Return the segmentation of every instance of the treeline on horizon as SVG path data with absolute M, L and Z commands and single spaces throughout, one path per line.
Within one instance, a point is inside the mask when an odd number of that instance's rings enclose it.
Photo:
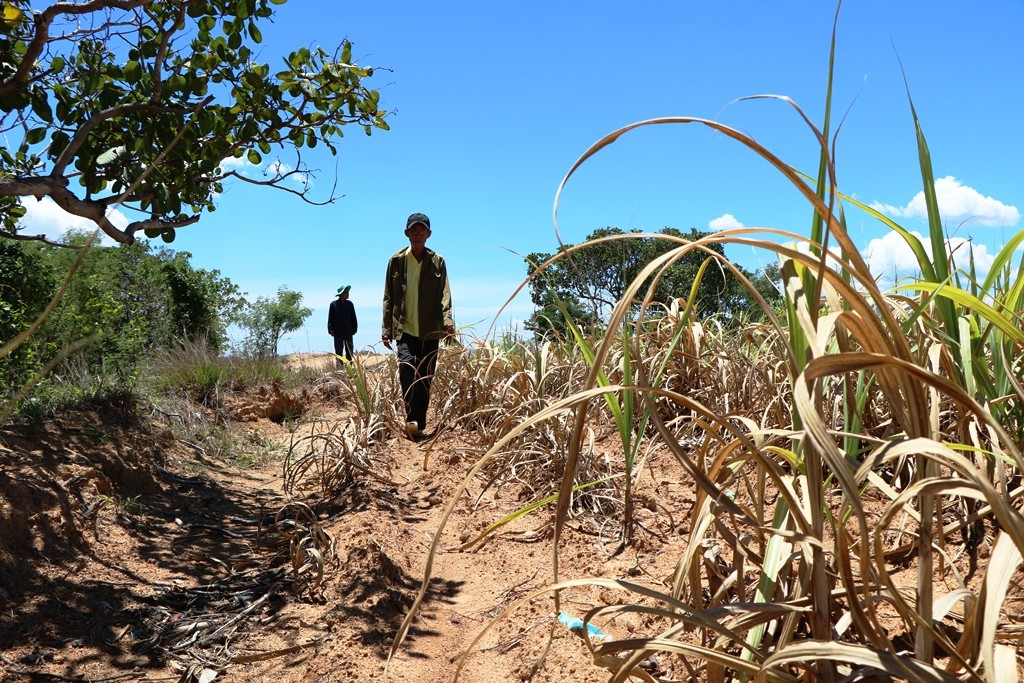
M 160 352 L 195 344 L 214 355 L 230 353 L 262 358 L 275 355 L 281 336 L 300 327 L 312 310 L 302 306 L 302 295 L 283 286 L 274 297 L 261 297 L 252 302 L 220 271 L 197 268 L 190 263 L 191 254 L 144 241 L 112 247 L 91 245 L 88 233 L 68 233 L 64 246 L 0 238 L 0 338 L 5 346 L 31 329 L 30 334 L 0 357 L 0 400 L 7 401 L 18 394 L 31 395 L 25 388 L 38 381 L 73 382 L 76 376 L 120 388 L 132 388 L 145 366 Z M 237 324 L 245 336 L 235 343 L 228 338 L 228 327 Z
M 190 253 L 145 241 L 119 246 L 89 246 L 89 233 L 69 233 L 63 247 L 38 241 L 0 240 L 0 338 L 6 344 L 30 328 L 58 297 L 52 310 L 24 341 L 0 359 L 0 396 L 5 402 L 47 370 L 65 380 L 71 373 L 100 378 L 107 384 L 131 387 L 155 352 L 197 343 L 213 354 L 233 354 L 264 358 L 275 356 L 282 335 L 300 328 L 312 310 L 302 306 L 302 295 L 283 286 L 274 297 L 249 302 L 236 285 L 219 271 L 193 267 Z M 601 241 L 610 236 L 639 234 L 606 227 L 589 234 L 584 247 L 574 251 L 569 259 L 557 259 L 529 282 L 535 310 L 525 326 L 538 340 L 553 333 L 566 334 L 566 317 L 593 330 L 599 328 L 626 287 L 648 263 L 678 245 L 673 241 L 648 237 Z M 724 320 L 745 320 L 762 312 L 749 293 L 727 270 L 717 266 L 703 269 L 693 305 L 698 317 L 718 316 Z M 684 258 L 663 273 L 654 300 L 667 306 L 672 299 L 686 299 L 707 255 L 689 251 Z M 740 269 L 769 302 L 781 303 L 777 269 L 768 268 L 752 273 Z M 537 252 L 526 257 L 527 277 L 554 255 Z M 708 235 L 693 228 L 688 234 L 667 227 L 657 234 L 694 240 Z M 232 324 L 244 331 L 244 338 L 232 344 L 227 332 Z M 724 257 L 721 244 L 711 248 Z

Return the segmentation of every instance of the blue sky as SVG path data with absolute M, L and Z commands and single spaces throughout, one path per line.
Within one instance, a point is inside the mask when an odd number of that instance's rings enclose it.
M 683 2 L 423 2 L 354 3 L 331 0 L 291 0 L 278 8 L 274 24 L 264 28 L 259 60 L 274 65 L 293 48 L 320 45 L 331 51 L 346 37 L 359 64 L 379 68 L 370 84 L 380 91 L 392 130 L 367 136 L 353 127 L 339 144 L 339 155 L 306 156 L 319 173 L 313 180 L 315 198 L 327 197 L 335 180 L 344 198 L 329 206 L 308 206 L 292 196 L 236 182 L 218 200 L 218 210 L 179 232 L 173 249 L 192 252 L 194 266 L 219 270 L 252 298 L 272 295 L 282 286 L 302 292 L 313 313 L 303 329 L 284 338 L 280 352 L 331 352 L 325 313 L 338 285 L 350 284 L 360 324 L 356 347 L 379 346 L 385 260 L 406 243 L 402 233 L 408 213 L 427 212 L 434 226 L 429 246 L 447 257 L 457 323 L 482 335 L 493 322 L 500 330 L 515 326 L 532 311 L 528 295 L 521 295 L 496 319 L 497 311 L 525 277 L 521 254 L 558 248 L 551 212 L 558 184 L 578 157 L 605 134 L 636 121 L 663 116 L 708 117 L 747 131 L 789 164 L 809 173 L 817 169 L 818 147 L 806 125 L 792 109 L 775 100 L 736 101 L 759 94 L 786 95 L 820 126 L 823 112 L 834 3 L 810 0 Z M 843 120 L 835 150 L 840 189 L 884 209 L 909 230 L 927 231 L 917 206 L 922 188 L 907 86 L 929 143 L 947 231 L 957 239 L 971 239 L 981 262 L 1019 229 L 1024 193 L 1022 113 L 1024 109 L 1024 4 L 1017 0 L 963 1 L 848 0 L 839 12 L 832 126 Z M 596 228 L 705 230 L 740 225 L 809 233 L 810 207 L 767 163 L 732 141 L 701 126 L 654 126 L 628 134 L 585 164 L 568 182 L 557 213 L 562 240 L 577 244 Z M 875 221 L 854 210 L 848 216 L 851 234 L 882 274 L 906 267 L 906 250 Z M 56 218 L 52 207 L 32 204 L 27 223 L 52 233 Z M 732 259 L 752 269 L 769 257 L 727 248 Z

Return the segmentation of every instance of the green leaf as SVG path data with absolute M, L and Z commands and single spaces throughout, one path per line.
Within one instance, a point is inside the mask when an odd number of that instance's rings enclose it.
M 61 130 L 57 130 L 52 134 L 50 139 L 49 154 L 53 157 L 58 156 L 65 148 L 70 141 L 70 136 L 65 132 Z
M 34 114 L 42 120 L 48 123 L 52 123 L 53 119 L 53 113 L 50 106 L 48 98 L 45 91 L 41 89 L 35 89 L 32 94 L 32 109 Z
M 176 234 L 174 228 L 168 228 L 161 233 L 161 239 L 166 243 L 171 243 L 174 241 Z
M 186 90 L 187 82 L 183 75 L 175 75 L 166 81 L 167 87 L 174 91 L 180 92 Z
M 96 161 L 100 166 L 109 164 L 116 160 L 126 152 L 126 146 L 120 145 L 109 149 L 103 152 L 97 157 Z
M 9 112 L 24 107 L 30 102 L 27 94 L 23 92 L 16 92 L 0 98 L 0 111 Z
M 146 228 L 143 233 L 149 238 L 156 238 L 162 234 L 162 230 L 158 228 Z
M 138 61 L 131 60 L 126 63 L 123 70 L 125 80 L 130 83 L 137 83 L 141 76 L 142 72 L 141 66 Z
M 263 82 L 259 74 L 252 70 L 248 70 L 245 74 L 242 80 L 244 84 L 253 90 L 258 90 L 263 86 Z
M 254 149 L 249 149 L 247 153 L 247 157 L 248 161 L 254 165 L 258 165 L 262 162 L 262 158 L 258 151 Z
M 920 281 L 897 285 L 896 290 L 926 291 L 924 292 L 935 293 L 944 300 L 958 304 L 975 312 L 1019 344 L 1024 344 L 1024 331 L 1019 328 L 1015 319 L 1011 316 L 1004 315 L 998 310 L 971 294 L 953 286 Z
M 47 127 L 40 127 L 29 130 L 24 137 L 27 144 L 36 144 L 42 141 L 45 137 L 47 131 Z

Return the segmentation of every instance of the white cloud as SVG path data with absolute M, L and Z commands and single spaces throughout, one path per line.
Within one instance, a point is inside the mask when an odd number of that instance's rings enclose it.
M 871 240 L 863 252 L 873 276 L 880 279 L 884 286 L 890 286 L 902 277 L 919 274 L 920 270 L 917 259 L 908 243 L 897 232 L 890 232 L 880 238 Z M 979 277 L 984 277 L 994 263 L 994 256 L 984 244 L 974 244 L 963 238 L 955 237 L 947 240 L 947 248 L 952 255 L 954 267 L 966 272 L 969 267 L 972 249 L 975 269 Z M 931 246 L 920 233 L 914 231 L 910 234 L 922 244 L 926 253 L 931 255 Z
M 949 176 L 935 180 L 935 188 L 939 211 L 943 221 L 958 224 L 969 220 L 969 224 L 989 227 L 1011 227 L 1019 223 L 1021 216 L 1016 207 L 1007 205 L 989 196 L 984 196 L 976 190 L 963 184 L 952 176 Z M 900 207 L 874 202 L 871 207 L 891 216 L 913 218 L 927 218 L 924 195 L 923 191 L 918 193 L 904 206 Z
M 263 175 L 285 175 L 293 170 L 290 166 L 279 161 L 276 161 L 269 163 Z
M 238 170 L 241 172 L 251 169 L 257 169 L 257 166 L 249 162 L 245 155 L 238 157 L 228 157 L 222 160 L 219 164 L 222 170 L 228 171 L 233 170 Z
M 983 277 L 987 274 L 995 260 L 995 255 L 989 253 L 987 246 L 983 244 L 974 244 L 968 239 L 953 237 L 946 241 L 953 261 L 954 267 L 967 272 L 969 269 L 972 252 L 976 273 Z
M 889 232 L 882 237 L 871 240 L 863 253 L 872 273 L 876 278 L 881 275 L 887 278 L 897 279 L 902 276 L 919 272 L 918 262 L 911 248 L 901 235 L 895 232 Z M 922 235 L 915 231 L 910 234 L 921 243 L 924 243 Z
M 710 221 L 708 225 L 711 231 L 720 231 L 745 227 L 742 222 L 736 219 L 732 214 L 727 213 Z
M 30 196 L 22 198 L 22 203 L 26 210 L 26 215 L 19 221 L 19 232 L 27 236 L 44 235 L 48 240 L 60 241 L 68 230 L 93 231 L 97 226 L 92 221 L 66 212 L 46 196 L 41 201 Z M 120 229 L 126 228 L 129 222 L 126 216 L 117 209 L 108 209 L 107 216 L 112 223 Z M 102 243 L 113 244 L 112 240 L 101 233 Z
M 267 168 L 263 172 L 263 176 L 284 176 L 296 170 L 289 165 L 279 161 L 275 161 L 268 164 Z M 312 178 L 308 172 L 300 172 L 289 176 L 289 182 L 297 186 L 301 189 L 308 189 L 311 185 Z
M 220 162 L 220 170 L 225 173 L 233 172 L 244 178 L 252 178 L 261 173 L 261 167 L 248 161 L 247 155 L 239 157 L 228 157 Z M 268 169 L 262 171 L 263 175 L 266 175 Z

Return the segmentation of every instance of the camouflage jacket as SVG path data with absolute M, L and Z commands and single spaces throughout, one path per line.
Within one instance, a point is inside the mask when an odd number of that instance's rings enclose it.
M 421 339 L 439 339 L 443 337 L 443 330 L 446 325 L 454 326 L 449 283 L 445 261 L 442 256 L 427 248 L 422 264 L 419 283 L 419 326 Z M 390 257 L 387 267 L 383 301 L 383 315 L 382 338 L 398 339 L 402 336 L 405 318 L 406 266 L 406 256 L 409 251 L 407 246 Z

